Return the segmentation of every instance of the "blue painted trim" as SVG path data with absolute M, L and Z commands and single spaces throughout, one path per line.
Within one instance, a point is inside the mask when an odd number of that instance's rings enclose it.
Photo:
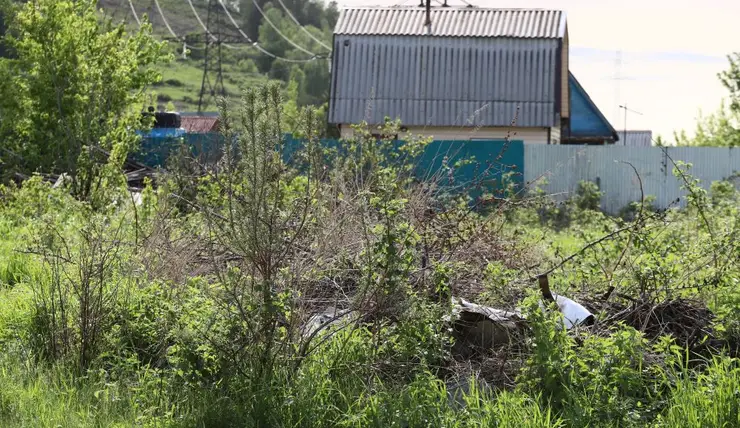
M 570 135 L 565 137 L 583 138 L 585 137 L 614 138 L 614 141 L 619 141 L 619 137 L 615 129 L 599 109 L 582 86 L 571 72 L 569 72 L 569 79 L 571 112 Z M 584 128 L 589 127 L 584 123 L 579 123 L 573 119 L 580 117 L 593 115 L 608 133 L 604 135 L 594 134 L 594 131 L 590 129 L 585 129 L 579 132 L 579 127 Z M 585 108 L 591 111 L 576 111 L 578 104 L 575 97 L 581 97 L 586 104 Z

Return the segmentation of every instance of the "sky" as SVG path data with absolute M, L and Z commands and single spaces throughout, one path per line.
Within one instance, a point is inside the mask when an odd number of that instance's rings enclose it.
M 468 0 L 471 4 L 481 7 L 510 8 L 540 8 L 564 10 L 567 14 L 570 45 L 570 69 L 617 131 L 625 128 L 625 112 L 618 105 L 627 105 L 627 129 L 652 130 L 654 138 L 660 135 L 672 142 L 674 130 L 684 130 L 692 134 L 700 111 L 706 115 L 717 110 L 728 93 L 716 75 L 728 67 L 727 54 L 740 50 L 740 0 L 590 0 Z M 390 6 L 400 3 L 404 0 L 338 0 L 339 6 Z M 461 0 L 449 0 L 449 5 L 462 5 Z M 406 5 L 418 5 L 419 0 L 407 0 Z

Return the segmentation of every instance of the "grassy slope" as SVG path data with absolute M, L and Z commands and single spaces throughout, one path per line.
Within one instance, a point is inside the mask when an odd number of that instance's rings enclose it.
M 179 43 L 171 42 L 170 47 L 176 58 L 171 64 L 163 66 L 163 83 L 155 88 L 159 106 L 164 106 L 170 101 L 181 111 L 196 111 L 203 75 L 203 59 L 182 59 L 182 47 Z M 237 60 L 255 54 L 246 45 L 238 45 L 239 49 L 235 51 L 228 50 L 224 52 L 223 62 L 224 84 L 227 94 L 230 98 L 237 97 L 243 87 L 267 81 L 267 76 L 256 73 L 245 73 L 237 67 Z M 167 22 L 178 36 L 203 32 L 186 0 L 160 0 L 159 3 L 166 17 Z M 99 5 L 106 15 L 111 17 L 116 21 L 125 21 L 130 29 L 135 29 L 137 24 L 127 0 L 100 0 Z M 140 20 L 146 14 L 152 24 L 155 35 L 159 37 L 171 37 L 163 20 L 157 11 L 153 0 L 132 0 Z M 200 0 L 193 1 L 202 20 L 207 18 L 207 2 Z M 228 25 L 224 31 L 233 32 L 233 27 L 224 19 Z M 214 110 L 215 106 L 211 104 L 205 110 Z M 197 51 L 194 56 L 199 56 Z

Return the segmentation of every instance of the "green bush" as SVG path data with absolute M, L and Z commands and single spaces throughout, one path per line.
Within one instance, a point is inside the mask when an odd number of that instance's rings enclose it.
M 184 86 L 184 83 L 177 79 L 167 79 L 162 82 L 166 85 L 174 87 L 180 87 Z
M 643 412 L 650 412 L 650 408 L 639 408 L 650 401 L 650 393 L 656 389 L 650 378 L 645 376 L 643 359 L 648 347 L 644 338 L 632 328 L 624 327 L 614 330 L 607 338 L 586 333 L 577 341 L 562 327 L 561 314 L 556 311 L 543 310 L 535 299 L 529 298 L 526 307 L 528 320 L 532 329 L 532 353 L 518 381 L 522 390 L 532 394 L 542 393 L 544 405 L 548 404 L 572 426 L 598 425 L 619 426 L 642 426 L 645 422 Z
M 618 216 L 624 220 L 630 222 L 635 220 L 641 211 L 645 214 L 657 211 L 655 205 L 656 197 L 652 195 L 649 195 L 645 197 L 643 202 L 635 201 L 620 209 Z
M 575 206 L 581 210 L 591 210 L 595 211 L 600 209 L 601 201 L 603 194 L 596 183 L 588 181 L 580 181 L 574 199 Z
M 732 182 L 728 181 L 715 181 L 710 184 L 709 196 L 713 206 L 733 205 L 737 206 L 738 202 L 738 191 Z

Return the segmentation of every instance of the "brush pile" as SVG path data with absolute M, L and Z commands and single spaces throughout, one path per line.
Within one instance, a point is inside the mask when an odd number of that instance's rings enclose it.
M 607 309 L 609 315 L 603 320 L 602 325 L 611 326 L 621 322 L 641 332 L 648 340 L 654 340 L 662 336 L 671 335 L 678 346 L 685 347 L 693 351 L 703 346 L 715 346 L 720 343 L 715 339 L 712 324 L 715 316 L 707 307 L 705 303 L 697 300 L 677 298 L 657 302 L 652 299 L 645 298 L 641 300 L 633 300 L 627 307 L 612 302 Z

